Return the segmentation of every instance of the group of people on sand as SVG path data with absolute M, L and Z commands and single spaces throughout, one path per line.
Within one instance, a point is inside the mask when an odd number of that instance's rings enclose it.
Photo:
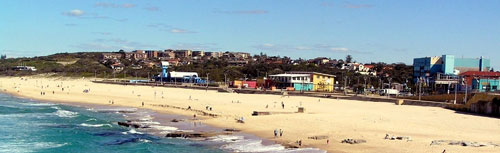
M 281 129 L 280 128 L 278 132 L 278 129 L 275 129 L 274 132 L 274 137 L 279 137 L 277 136 L 282 137 L 283 135 L 283 130 Z
M 212 111 L 212 107 L 208 106 L 206 106 L 206 110 Z

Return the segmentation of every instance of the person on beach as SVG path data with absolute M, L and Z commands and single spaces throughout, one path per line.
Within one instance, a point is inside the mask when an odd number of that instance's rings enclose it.
M 142 107 L 144 107 L 144 102 L 142 102 Z
M 280 137 L 282 137 L 283 134 L 283 130 L 281 128 L 279 132 L 280 133 Z
M 212 107 L 210 107 L 209 110 L 212 111 Z
M 329 139 L 327 139 L 327 144 L 329 144 Z
M 268 103 L 265 108 L 267 109 L 268 107 Z
M 302 141 L 300 139 L 298 142 L 299 146 L 303 145 L 302 144 Z
M 276 128 L 274 131 L 274 137 L 276 138 L 278 134 L 278 130 Z
M 194 113 L 193 118 L 196 119 L 196 114 L 195 115 Z
M 281 102 L 282 108 L 283 110 L 285 106 L 284 105 L 283 101 Z
M 188 106 L 187 110 L 191 110 L 191 106 Z

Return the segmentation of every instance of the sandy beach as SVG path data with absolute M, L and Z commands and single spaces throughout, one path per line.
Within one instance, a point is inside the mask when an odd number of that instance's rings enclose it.
M 147 108 L 162 113 L 176 114 L 190 116 L 196 115 L 204 124 L 224 128 L 235 128 L 257 136 L 284 144 L 296 145 L 296 141 L 301 140 L 303 147 L 313 147 L 332 152 L 431 152 L 440 153 L 444 151 L 456 153 L 483 152 L 500 152 L 500 147 L 490 146 L 478 147 L 442 144 L 438 145 L 430 145 L 435 140 L 450 140 L 500 144 L 500 119 L 457 112 L 439 107 L 430 107 L 399 105 L 384 103 L 294 96 L 290 96 L 226 93 L 211 91 L 189 89 L 123 85 L 100 84 L 92 83 L 90 79 L 50 78 L 37 76 L 33 77 L 0 77 L 0 88 L 2 92 L 29 98 L 66 103 L 74 102 L 104 105 L 110 105 Z M 411 137 L 411 141 L 383 139 L 387 134 L 398 136 Z M 341 143 L 341 141 L 348 138 L 366 140 L 366 143 L 355 144 Z M 258 116 L 251 116 L 253 111 L 276 112 L 272 115 Z M 275 138 L 273 133 L 274 129 L 283 129 L 283 136 Z M 217 115 L 217 117 L 204 116 L 199 112 L 204 112 Z M 296 113 L 299 107 L 305 107 L 305 113 Z M 161 107 L 157 105 L 166 105 L 185 108 Z M 239 123 L 235 120 L 243 118 L 246 123 Z M 316 136 L 321 139 L 309 139 Z

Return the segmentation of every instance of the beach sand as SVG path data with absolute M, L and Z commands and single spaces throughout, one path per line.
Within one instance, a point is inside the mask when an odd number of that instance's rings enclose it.
M 390 103 L 329 99 L 297 96 L 284 97 L 277 95 L 242 94 L 189 89 L 123 85 L 100 84 L 92 83 L 90 79 L 52 78 L 35 76 L 33 77 L 0 77 L 0 91 L 19 96 L 36 99 L 66 103 L 76 102 L 93 104 L 148 108 L 163 113 L 191 116 L 195 114 L 205 124 L 222 128 L 235 128 L 257 136 L 284 144 L 296 145 L 297 140 L 302 140 L 302 147 L 314 147 L 333 152 L 440 152 L 464 153 L 475 152 L 500 152 L 500 147 L 487 146 L 483 147 L 478 147 L 451 145 L 430 145 L 433 140 L 458 140 L 500 144 L 500 119 L 457 112 L 443 108 L 433 107 L 398 105 Z M 399 140 L 384 140 L 386 134 L 411 137 L 411 141 Z M 367 143 L 355 144 L 339 143 L 346 138 L 365 139 Z M 273 115 L 259 116 L 251 116 L 253 111 L 279 112 Z M 275 138 L 273 133 L 274 129 L 283 129 L 283 136 Z M 329 144 L 326 139 L 314 140 L 307 137 L 328 136 Z M 199 111 L 216 114 L 217 117 L 204 116 Z M 299 107 L 305 107 L 305 113 L 296 113 Z M 237 123 L 235 119 L 244 118 L 245 123 Z M 166 105 L 184 108 L 160 107 L 156 105 Z M 286 107 L 282 109 L 282 101 Z M 207 106 L 213 110 L 206 110 Z M 186 110 L 189 106 L 193 110 Z

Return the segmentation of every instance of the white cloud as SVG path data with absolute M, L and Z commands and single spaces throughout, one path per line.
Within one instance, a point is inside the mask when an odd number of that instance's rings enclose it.
M 351 50 L 347 48 L 329 48 L 330 51 L 337 52 L 348 52 Z
M 297 50 L 311 50 L 311 48 L 310 47 L 302 46 L 298 46 L 294 48 Z
M 183 29 L 177 28 L 174 28 L 170 29 L 170 32 L 173 33 L 196 33 L 198 32 L 192 31 L 191 31 Z
M 78 9 L 74 9 L 67 12 L 62 13 L 67 16 L 79 17 L 85 14 L 84 11 Z

